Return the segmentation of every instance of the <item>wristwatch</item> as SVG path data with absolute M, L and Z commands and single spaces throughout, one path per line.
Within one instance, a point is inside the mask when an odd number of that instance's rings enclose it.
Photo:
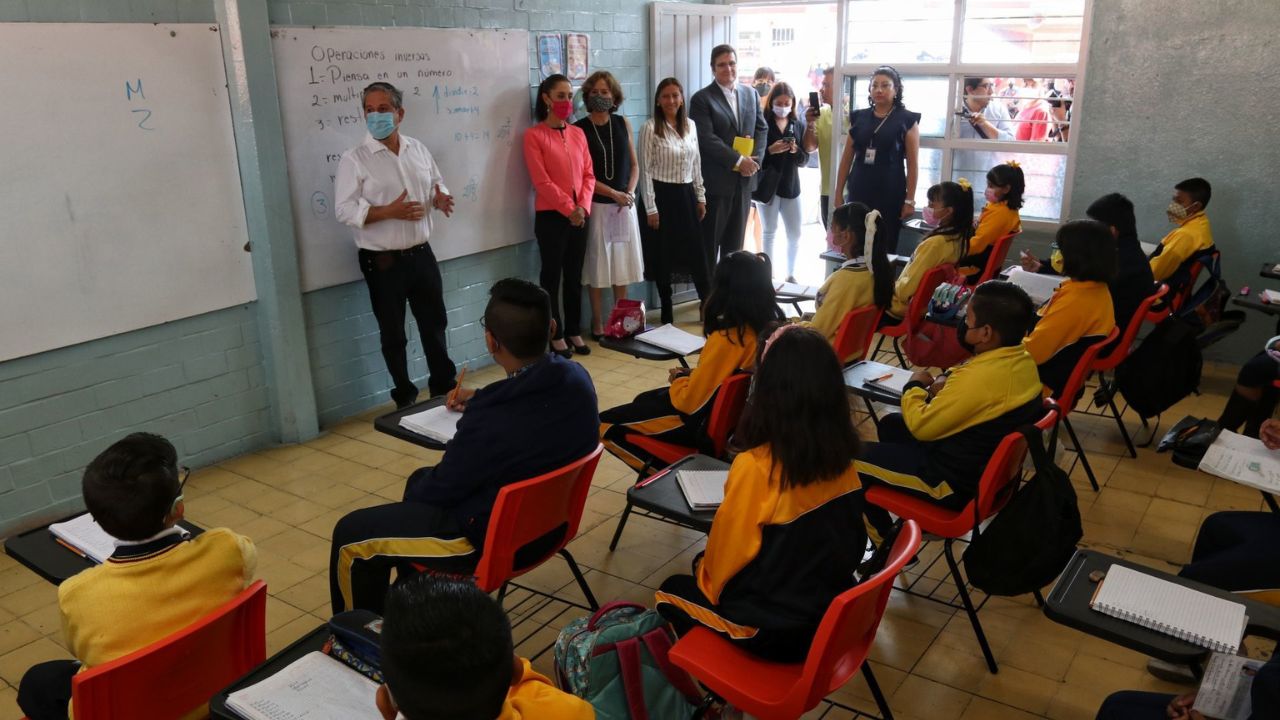
M 916 205 L 915 201 L 912 199 L 908 199 L 904 200 L 903 204 L 909 205 L 914 208 Z

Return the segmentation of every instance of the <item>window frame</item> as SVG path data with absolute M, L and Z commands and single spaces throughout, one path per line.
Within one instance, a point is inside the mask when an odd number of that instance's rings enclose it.
M 920 148 L 942 150 L 941 178 L 951 179 L 955 151 L 973 150 L 978 151 L 1062 155 L 1066 157 L 1062 201 L 1058 221 L 1036 218 L 1023 218 L 1023 230 L 1052 231 L 1069 218 L 1073 191 L 1077 149 L 1081 136 L 1083 98 L 1087 89 L 1087 61 L 1090 41 L 1093 0 L 1084 0 L 1079 52 L 1076 63 L 1038 63 L 1034 64 L 962 62 L 965 18 L 968 0 L 953 0 L 951 53 L 948 62 L 913 62 L 892 64 L 907 84 L 912 76 L 946 76 L 948 80 L 947 108 L 957 107 L 964 77 L 1008 77 L 1075 78 L 1070 140 L 1064 143 L 963 139 L 955 137 L 957 117 L 949 111 L 943 137 L 920 137 Z M 847 77 L 868 77 L 881 63 L 847 62 L 849 4 L 855 0 L 840 0 L 837 11 L 837 61 L 833 87 L 837 93 L 843 92 Z M 831 157 L 838 163 L 847 133 L 847 118 L 843 112 L 834 112 Z M 837 172 L 833 171 L 829 191 L 833 197 L 840 197 L 835 186 Z M 838 101 L 833 107 L 842 107 Z

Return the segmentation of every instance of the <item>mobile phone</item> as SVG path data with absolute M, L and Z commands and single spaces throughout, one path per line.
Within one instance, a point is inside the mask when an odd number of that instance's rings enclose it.
M 821 108 L 821 104 L 818 92 L 812 90 L 809 94 L 809 107 L 817 109 Z

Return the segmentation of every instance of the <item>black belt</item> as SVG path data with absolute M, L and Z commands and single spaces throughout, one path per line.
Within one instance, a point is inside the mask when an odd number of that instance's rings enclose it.
M 375 256 L 391 255 L 394 256 L 409 256 L 425 250 L 430 249 L 427 241 L 411 247 L 400 250 L 372 250 L 360 248 L 359 253 L 366 253 Z

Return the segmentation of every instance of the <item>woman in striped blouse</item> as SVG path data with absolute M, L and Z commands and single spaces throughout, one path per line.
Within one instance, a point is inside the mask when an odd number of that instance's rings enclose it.
M 708 291 L 706 260 L 701 250 L 700 222 L 707 212 L 696 129 L 686 116 L 682 85 L 674 78 L 666 78 L 659 83 L 655 96 L 653 115 L 641 128 L 639 140 L 643 203 L 646 209 L 648 227 L 657 235 L 657 247 L 648 264 L 649 276 L 656 283 L 662 307 L 662 323 L 672 323 L 671 286 L 673 272 L 687 271 L 695 286 L 700 302 L 705 301 Z

